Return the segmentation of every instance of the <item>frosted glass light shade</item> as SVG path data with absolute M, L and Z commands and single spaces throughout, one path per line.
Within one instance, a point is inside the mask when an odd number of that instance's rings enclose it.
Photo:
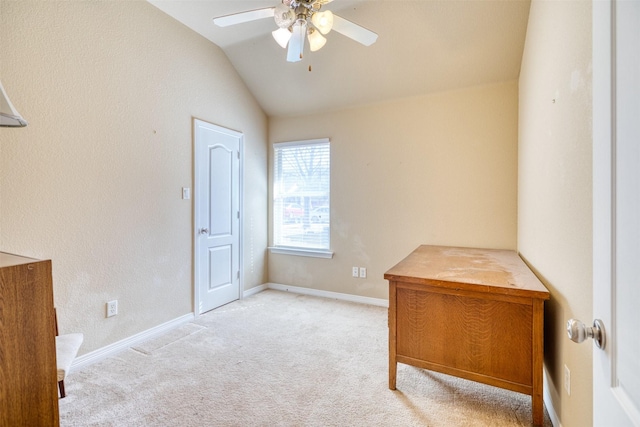
M 317 12 L 313 14 L 312 18 L 312 22 L 315 27 L 324 35 L 330 32 L 332 28 L 334 19 L 333 13 L 330 11 L 323 12 Z
M 289 41 L 292 35 L 292 34 L 288 29 L 284 28 L 279 28 L 279 29 L 272 32 L 272 34 L 277 43 L 283 48 L 286 48 Z
M 296 19 L 296 15 L 294 11 L 290 9 L 288 5 L 284 4 L 279 4 L 281 5 L 276 6 L 274 12 L 274 19 L 279 28 L 288 28 L 294 23 Z
M 326 43 L 327 39 L 321 35 L 319 31 L 312 30 L 308 35 L 308 38 L 310 46 L 310 51 L 314 52 L 322 48 Z

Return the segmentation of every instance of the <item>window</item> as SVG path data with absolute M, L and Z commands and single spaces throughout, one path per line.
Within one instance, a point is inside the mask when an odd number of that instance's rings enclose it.
M 274 144 L 274 201 L 273 205 L 274 231 L 274 252 L 330 257 L 330 165 L 330 143 L 328 139 L 314 140 Z

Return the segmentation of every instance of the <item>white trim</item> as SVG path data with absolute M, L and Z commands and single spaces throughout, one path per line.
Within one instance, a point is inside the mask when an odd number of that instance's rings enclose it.
M 198 150 L 196 137 L 197 133 L 198 120 L 194 118 L 193 121 L 193 131 L 192 156 L 192 190 L 192 201 L 191 205 L 192 215 L 192 267 L 193 281 L 192 285 L 193 293 L 193 304 L 192 309 L 195 317 L 199 316 L 200 298 L 198 286 L 199 280 L 198 264 L 196 260 L 198 253 L 198 225 L 197 220 L 199 219 L 198 212 L 197 199 L 198 183 L 196 165 L 197 151 Z
M 552 398 L 550 392 L 549 393 L 551 383 L 549 379 L 549 374 L 546 368 L 547 367 L 543 367 L 543 401 L 549 415 L 551 422 L 554 427 L 562 427 L 562 423 L 560 422 L 554 407 Z
M 266 287 L 270 289 L 307 295 L 328 298 L 371 305 L 384 307 L 388 307 L 388 299 L 382 299 L 334 292 L 309 288 L 299 287 L 267 282 Z
M 285 142 L 273 143 L 274 150 L 277 146 L 279 148 L 303 145 L 322 144 L 326 144 L 330 143 L 330 138 L 317 138 L 319 139 L 304 140 Z
M 321 250 L 305 249 L 285 247 L 268 247 L 270 253 L 279 254 L 300 256 L 322 258 L 329 259 L 333 258 L 334 253 L 333 251 Z
M 239 217 L 239 224 L 238 253 L 239 259 L 238 264 L 239 274 L 238 281 L 239 293 L 238 298 L 243 299 L 244 279 L 244 261 L 243 263 L 244 255 L 243 249 L 244 247 L 243 241 L 244 237 L 244 177 L 243 179 L 244 171 L 244 134 L 240 132 L 239 143 L 239 163 L 238 167 L 239 179 L 239 199 L 238 203 Z
M 108 357 L 113 356 L 125 350 L 150 339 L 156 337 L 176 328 L 192 321 L 195 319 L 194 313 L 187 314 L 144 331 L 114 343 L 78 357 L 74 360 L 71 366 L 70 371 L 82 368 L 98 362 Z
M 246 298 L 253 295 L 261 292 L 267 289 L 267 285 L 263 284 L 249 289 L 244 291 L 243 294 L 242 298 Z

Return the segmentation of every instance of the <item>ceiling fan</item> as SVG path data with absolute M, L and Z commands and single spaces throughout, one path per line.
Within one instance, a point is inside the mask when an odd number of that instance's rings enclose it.
M 311 51 L 316 51 L 323 47 L 327 40 L 323 36 L 333 30 L 346 36 L 366 46 L 373 44 L 377 39 L 377 34 L 361 26 L 328 11 L 321 11 L 322 6 L 334 0 L 282 0 L 278 6 L 246 11 L 214 18 L 213 22 L 220 27 L 224 27 L 270 17 L 273 17 L 278 28 L 272 34 L 277 43 L 285 49 L 288 45 L 287 62 L 296 62 L 302 60 L 306 34 Z

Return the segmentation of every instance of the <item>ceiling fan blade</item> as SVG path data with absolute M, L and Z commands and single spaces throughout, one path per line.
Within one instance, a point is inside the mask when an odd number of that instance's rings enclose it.
M 361 26 L 339 16 L 334 13 L 333 20 L 334 18 L 332 30 L 336 31 L 366 46 L 369 46 L 377 40 L 378 35 L 375 33 Z
M 292 35 L 289 41 L 287 56 L 287 62 L 297 62 L 302 59 L 305 40 L 305 36 L 307 31 L 306 23 L 305 22 L 301 23 L 296 23 L 292 28 Z
M 275 7 L 271 7 L 269 8 L 265 8 L 247 11 L 223 16 L 214 18 L 213 22 L 220 27 L 224 27 L 270 17 L 274 17 L 274 13 Z

